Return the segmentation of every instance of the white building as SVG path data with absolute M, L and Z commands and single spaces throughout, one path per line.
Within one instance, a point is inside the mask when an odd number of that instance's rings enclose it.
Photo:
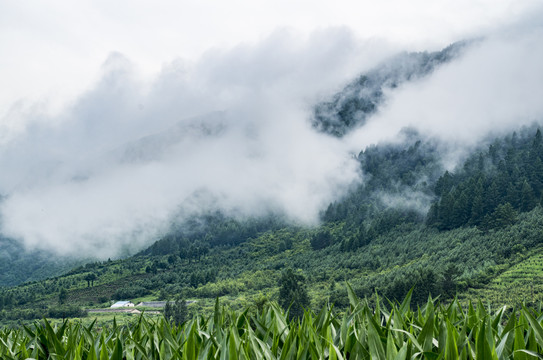
M 132 302 L 128 301 L 118 301 L 112 305 L 111 304 L 111 308 L 129 307 L 134 307 L 134 304 Z

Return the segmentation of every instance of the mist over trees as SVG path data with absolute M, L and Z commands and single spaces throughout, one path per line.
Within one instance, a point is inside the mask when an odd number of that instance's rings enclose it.
M 375 146 L 359 153 L 358 162 L 368 181 L 351 190 L 346 196 L 328 206 L 318 227 L 310 228 L 291 224 L 282 217 L 236 219 L 217 212 L 188 222 L 188 226 L 177 227 L 146 250 L 127 260 L 91 263 L 71 271 L 66 278 L 0 291 L 0 310 L 12 311 L 29 306 L 42 297 L 54 296 L 50 308 L 67 305 L 82 296 L 96 304 L 113 299 L 128 299 L 153 295 L 161 299 L 201 297 L 235 296 L 241 293 L 253 293 L 259 298 L 268 298 L 258 292 L 264 289 L 277 289 L 274 298 L 286 308 L 292 305 L 292 315 L 301 314 L 302 309 L 329 301 L 341 308 L 345 303 L 346 289 L 340 284 L 348 279 L 358 295 L 369 297 L 376 292 L 390 299 L 401 299 L 413 288 L 414 303 L 423 303 L 429 294 L 449 298 L 461 292 L 484 287 L 495 277 L 538 247 L 541 241 L 539 234 L 542 220 L 540 175 L 537 168 L 542 156 L 541 131 L 534 126 L 493 141 L 477 150 L 454 170 L 444 170 L 439 158 L 439 149 L 434 142 L 418 140 L 413 132 L 411 142 Z M 447 199 L 454 199 L 450 212 L 443 213 Z M 119 285 L 109 287 L 107 279 L 119 279 Z M 318 283 L 318 300 L 305 289 L 315 290 Z M 27 316 L 37 316 L 37 312 L 28 312 Z
M 255 4 L 193 2 L 189 5 L 169 0 L 162 4 L 85 3 L 75 6 L 63 0 L 47 5 L 2 5 L 0 47 L 6 55 L 0 59 L 0 168 L 0 358 L 149 359 L 192 358 L 445 359 L 543 359 L 543 4 L 505 0 L 472 4 L 450 1 L 437 6 L 420 2 L 331 2 Z
M 369 117 L 376 112 L 379 107 L 386 99 L 385 92 L 400 86 L 405 82 L 412 81 L 428 76 L 438 67 L 453 60 L 460 55 L 469 42 L 456 42 L 440 51 L 433 52 L 405 53 L 396 56 L 382 63 L 377 67 L 361 75 L 355 80 L 348 84 L 339 92 L 334 95 L 331 100 L 322 102 L 315 106 L 312 118 L 312 126 L 319 131 L 341 138 L 355 128 L 363 126 Z
M 543 186 L 543 144 L 541 132 L 538 128 L 533 137 L 525 133 L 521 136 L 515 133 L 501 141 L 496 141 L 489 146 L 487 150 L 471 156 L 457 172 L 452 174 L 447 172 L 437 180 L 435 187 L 435 192 L 438 199 L 432 204 L 427 217 L 427 223 L 441 230 L 448 230 L 468 225 L 474 225 L 486 230 L 514 224 L 518 213 L 530 211 L 541 202 Z
M 503 278 L 518 267 L 538 268 L 543 218 L 543 139 L 537 125 L 522 128 L 515 123 L 516 133 L 509 133 L 510 119 L 496 126 L 495 140 L 488 140 L 488 125 L 484 113 L 496 94 L 485 88 L 475 94 L 484 100 L 467 115 L 453 102 L 469 99 L 471 76 L 494 55 L 490 41 L 473 44 L 458 43 L 437 52 L 404 53 L 360 74 L 334 94 L 303 111 L 297 102 L 311 84 L 301 84 L 295 96 L 273 81 L 261 97 L 251 79 L 232 108 L 178 121 L 163 130 L 124 143 L 73 169 L 68 160 L 63 171 L 22 193 L 16 192 L 2 201 L 2 221 L 18 238 L 42 246 L 51 240 L 51 249 L 69 235 L 66 251 L 76 249 L 82 238 L 86 250 L 104 245 L 104 254 L 122 249 L 124 260 L 96 260 L 60 275 L 60 266 L 49 268 L 43 256 L 34 258 L 16 254 L 22 247 L 15 239 L 0 238 L 0 254 L 8 285 L 36 279 L 27 273 L 58 276 L 45 281 L 30 282 L 14 288 L 0 288 L 0 321 L 81 314 L 86 307 L 106 307 L 112 299 L 178 299 L 166 306 L 165 315 L 170 323 L 181 324 L 191 315 L 183 299 L 199 299 L 198 310 L 206 311 L 209 299 L 224 298 L 260 309 L 264 303 L 277 301 L 295 320 L 306 310 L 332 304 L 342 310 L 348 308 L 347 281 L 356 295 L 374 301 L 377 293 L 393 302 L 411 294 L 414 306 L 422 304 L 431 296 L 446 300 L 488 290 L 484 295 L 519 305 L 531 285 L 531 302 L 541 299 L 533 282 L 508 288 Z M 77 107 L 89 110 L 109 88 L 102 82 Z M 45 130 L 37 127 L 36 135 L 49 140 L 67 137 L 72 129 Z M 459 121 L 458 128 L 473 130 L 471 136 L 450 127 L 450 116 Z M 123 87 L 131 83 L 114 71 L 106 75 L 118 80 Z M 538 120 L 540 98 L 527 110 Z M 502 73 L 503 67 L 489 65 L 489 76 Z M 517 61 L 506 52 L 497 65 Z M 490 109 L 499 114 L 505 113 L 501 101 Z M 538 84 L 526 91 L 528 100 L 538 92 Z M 519 113 L 512 95 L 509 115 Z M 510 41 L 497 47 L 502 53 L 513 46 Z M 23 226 L 34 215 L 36 227 Z M 102 198 L 113 199 L 112 206 L 104 207 Z M 31 136 L 17 145 L 23 147 L 32 140 Z M 73 125 L 76 129 L 85 128 L 85 121 Z M 82 225 L 74 230 L 74 215 Z M 106 140 L 117 145 L 114 134 Z M 57 203 L 70 205 L 51 210 Z M 95 124 L 97 134 L 105 123 Z M 524 59 L 525 47 L 516 55 Z M 220 70 L 208 76 L 220 78 Z M 17 270 L 8 264 L 24 264 Z M 236 59 L 236 51 L 225 56 Z M 440 99 L 427 94 L 441 93 Z M 221 89 L 230 89 L 230 80 Z

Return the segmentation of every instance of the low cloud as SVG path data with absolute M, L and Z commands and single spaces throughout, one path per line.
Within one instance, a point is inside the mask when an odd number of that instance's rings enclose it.
M 351 134 L 349 140 L 354 148 L 373 142 L 392 139 L 397 135 L 397 129 L 408 127 L 416 128 L 422 135 L 438 139 L 448 145 L 449 153 L 444 155 L 445 164 L 449 167 L 453 167 L 465 151 L 480 144 L 481 140 L 490 134 L 497 136 L 505 132 L 542 122 L 543 118 L 543 50 L 543 29 L 540 25 L 527 27 L 523 22 L 522 26 L 509 28 L 505 31 L 499 31 L 471 45 L 469 50 L 459 59 L 443 66 L 430 77 L 417 81 L 404 84 L 401 88 L 389 93 L 387 102 L 371 120 L 362 128 Z
M 238 216 L 259 215 L 271 211 L 285 213 L 294 221 L 310 224 L 317 222 L 319 210 L 359 180 L 357 163 L 339 140 L 314 132 L 308 120 L 312 104 L 341 87 L 345 81 L 390 55 L 393 49 L 380 41 L 359 41 L 347 29 L 338 28 L 319 31 L 303 39 L 287 30 L 278 31 L 258 44 L 246 44 L 227 50 L 210 50 L 196 64 L 176 60 L 164 66 L 163 70 L 150 81 L 143 81 L 131 61 L 118 53 L 112 54 L 104 64 L 101 80 L 57 116 L 49 116 L 37 109 L 14 109 L 9 116 L 19 118 L 24 124 L 2 140 L 0 147 L 0 164 L 7 175 L 0 183 L 0 190 L 6 197 L 1 203 L 2 233 L 19 240 L 30 248 L 51 249 L 63 255 L 92 254 L 103 258 L 136 251 L 149 244 L 165 232 L 178 215 L 216 209 Z

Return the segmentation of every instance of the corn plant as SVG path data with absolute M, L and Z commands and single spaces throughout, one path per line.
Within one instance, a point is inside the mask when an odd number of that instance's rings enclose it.
M 410 306 L 410 293 L 401 304 L 377 300 L 372 308 L 367 301 L 359 299 L 349 287 L 350 309 L 339 316 L 331 307 L 325 307 L 317 313 L 306 311 L 301 319 L 289 320 L 287 314 L 275 303 L 268 304 L 260 313 L 248 308 L 240 313 L 226 309 L 216 302 L 214 313 L 207 317 L 197 316 L 179 325 L 170 325 L 165 319 L 153 320 L 142 315 L 132 324 L 119 326 L 115 321 L 110 329 L 97 329 L 95 323 L 86 326 L 69 320 L 54 326 L 45 319 L 30 326 L 0 330 L 0 359 L 21 359 L 147 360 L 156 359 L 278 359 L 374 359 L 385 360 L 408 359 L 480 359 L 499 360 L 504 359 L 523 360 L 543 358 L 543 314 L 525 307 L 515 310 L 504 307 L 494 313 L 479 303 L 463 307 L 456 300 L 445 306 L 431 299 L 422 307 L 414 309 Z

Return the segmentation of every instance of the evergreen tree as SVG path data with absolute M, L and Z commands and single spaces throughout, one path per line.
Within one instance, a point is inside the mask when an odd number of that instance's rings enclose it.
M 331 234 L 328 230 L 324 230 L 320 231 L 311 238 L 310 242 L 313 249 L 316 250 L 322 249 L 329 246 L 333 243 L 333 238 Z
M 444 175 L 440 177 L 436 183 L 435 187 L 435 191 L 436 195 L 441 196 L 449 192 L 453 185 L 453 176 L 447 171 L 445 171 Z
M 467 223 L 468 219 L 469 219 L 471 214 L 471 210 L 469 206 L 469 201 L 467 195 L 463 190 L 454 202 L 451 222 L 453 227 L 459 227 Z
M 92 273 L 88 273 L 84 278 L 85 281 L 87 281 L 87 287 L 93 286 L 94 281 L 98 278 L 97 277 L 96 274 Z
M 504 201 L 510 204 L 515 208 L 518 208 L 520 203 L 520 192 L 517 186 L 511 182 L 510 181 L 507 187 L 506 194 L 504 198 Z
M 475 186 L 472 193 L 472 202 L 470 219 L 469 223 L 473 225 L 478 225 L 484 216 L 484 181 L 482 177 L 480 177 Z
M 305 277 L 299 274 L 295 274 L 293 270 L 289 268 L 282 275 L 279 281 L 280 290 L 279 297 L 279 303 L 285 310 L 289 309 L 289 319 L 300 318 L 303 316 L 304 311 L 309 305 L 309 298 L 305 286 Z
M 178 297 L 174 302 L 168 301 L 164 309 L 164 316 L 167 321 L 178 326 L 182 324 L 186 320 L 188 316 L 188 311 L 187 306 L 185 300 Z
M 427 268 L 425 269 L 419 269 L 417 273 L 415 274 L 416 282 L 412 296 L 412 300 L 416 303 L 420 304 L 424 303 L 431 294 L 435 295 L 440 291 L 437 287 L 437 278 L 436 273 L 431 269 Z
M 538 157 L 530 164 L 532 165 L 531 170 L 532 170 L 529 176 L 530 185 L 531 185 L 535 193 L 535 196 L 538 197 L 542 194 L 543 186 L 543 163 L 540 157 Z
M 439 228 L 443 230 L 453 229 L 453 223 L 452 218 L 454 203 L 454 198 L 451 193 L 448 193 L 444 196 L 443 196 L 439 204 L 438 219 Z
M 504 203 L 506 204 L 499 205 L 493 213 L 485 219 L 486 221 L 487 227 L 494 228 L 500 228 L 514 224 L 516 221 L 517 213 L 513 207 L 510 203 Z
M 439 204 L 436 202 L 430 206 L 430 209 L 427 215 L 426 224 L 429 226 L 435 226 L 439 228 L 440 227 L 439 222 Z
M 443 279 L 442 290 L 446 297 L 451 297 L 455 296 L 456 292 L 456 279 L 460 274 L 460 270 L 456 264 L 449 264 L 445 270 L 443 275 Z
M 535 135 L 533 140 L 531 152 L 532 152 L 536 153 L 539 157 L 543 155 L 543 141 L 542 134 L 539 128 L 538 128 Z
M 532 210 L 535 207 L 537 203 L 537 199 L 532 188 L 525 179 L 522 185 L 520 199 L 520 210 L 524 212 Z
M 533 138 L 513 134 L 509 139 L 497 140 L 489 147 L 488 153 L 478 153 L 467 159 L 459 172 L 453 176 L 446 171 L 436 183 L 435 194 L 439 197 L 430 207 L 427 217 L 427 224 L 436 226 L 439 230 L 449 230 L 467 225 L 483 225 L 483 228 L 501 227 L 511 223 L 511 216 L 516 215 L 516 211 L 523 212 L 531 211 L 536 205 L 540 203 L 543 196 L 543 143 L 542 134 L 539 129 Z M 503 207 L 497 212 L 499 206 L 507 203 L 512 207 L 513 213 L 509 212 L 509 207 Z
M 58 299 L 59 304 L 64 304 L 67 299 L 68 294 L 65 288 L 61 288 L 59 292 Z
M 486 214 L 490 213 L 499 205 L 501 197 L 498 183 L 496 181 L 492 181 L 486 192 L 486 196 L 484 197 L 485 201 L 484 212 Z

